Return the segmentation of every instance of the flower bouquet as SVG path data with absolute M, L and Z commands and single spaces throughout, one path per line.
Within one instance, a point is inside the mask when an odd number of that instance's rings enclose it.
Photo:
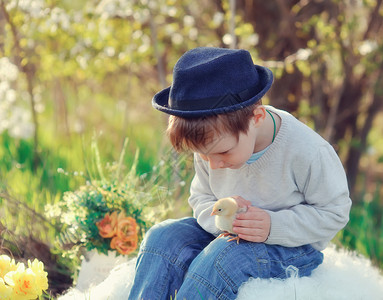
M 41 296 L 43 292 L 48 289 L 48 285 L 47 272 L 45 272 L 43 263 L 36 259 L 32 262 L 28 259 L 28 267 L 27 269 L 23 263 L 17 263 L 7 255 L 0 255 L 0 299 L 9 300 L 18 300 L 35 299 Z
M 88 176 L 80 175 L 85 178 L 85 183 L 74 191 L 65 192 L 62 198 L 55 204 L 46 206 L 46 212 L 49 217 L 57 220 L 62 227 L 61 233 L 58 238 L 59 245 L 63 250 L 63 254 L 73 258 L 81 253 L 82 248 L 88 251 L 95 249 L 99 253 L 107 254 L 111 251 L 116 252 L 116 255 L 125 255 L 136 252 L 138 244 L 142 239 L 146 230 L 165 215 L 169 206 L 169 197 L 172 193 L 164 179 L 167 177 L 160 173 L 163 168 L 154 168 L 158 173 L 138 175 L 136 170 L 138 159 L 138 151 L 136 151 L 135 157 L 130 168 L 126 169 L 123 163 L 127 143 L 126 139 L 118 162 L 113 163 L 102 166 L 96 141 L 91 142 L 92 158 L 90 162 L 86 162 Z M 58 169 L 62 173 L 67 174 L 64 170 Z

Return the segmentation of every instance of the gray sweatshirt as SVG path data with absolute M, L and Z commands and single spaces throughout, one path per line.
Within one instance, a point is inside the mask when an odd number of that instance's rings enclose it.
M 210 169 L 209 163 L 203 160 L 198 154 L 194 154 L 195 175 L 190 188 L 191 194 L 188 201 L 193 210 L 193 214 L 202 228 L 217 236 L 220 232 L 214 224 L 214 216 L 210 216 L 214 202 L 221 198 L 238 195 L 252 202 L 252 205 L 266 210 L 271 218 L 271 229 L 266 244 L 276 244 L 288 247 L 295 247 L 310 244 L 318 250 L 323 250 L 329 242 L 348 222 L 351 205 L 345 172 L 339 158 L 331 145 L 311 129 L 286 112 L 267 105 L 267 109 L 277 114 L 281 119 L 281 126 L 274 141 L 266 152 L 256 161 L 250 165 L 246 164 L 239 169 Z

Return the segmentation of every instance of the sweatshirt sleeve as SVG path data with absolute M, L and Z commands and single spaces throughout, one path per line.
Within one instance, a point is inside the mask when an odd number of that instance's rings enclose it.
M 306 244 L 311 244 L 316 248 L 320 250 L 324 249 L 326 245 L 348 222 L 351 205 L 346 177 L 343 167 L 337 155 L 331 145 L 319 147 L 317 154 L 306 169 L 305 172 L 302 165 L 298 167 L 300 172 L 296 172 L 296 183 L 299 190 L 304 196 L 304 202 L 289 208 L 277 211 L 268 211 L 271 218 L 271 228 L 269 237 L 266 242 L 268 244 L 276 244 L 291 247 L 300 246 Z
M 190 196 L 188 200 L 189 204 L 193 210 L 193 215 L 197 220 L 198 224 L 205 230 L 210 233 L 217 236 L 220 232 L 215 225 L 214 216 L 210 215 L 214 205 L 217 200 L 210 188 L 209 181 L 209 177 L 208 170 L 206 165 L 202 159 L 198 154 L 194 154 L 194 159 L 195 175 L 192 181 L 190 189 Z

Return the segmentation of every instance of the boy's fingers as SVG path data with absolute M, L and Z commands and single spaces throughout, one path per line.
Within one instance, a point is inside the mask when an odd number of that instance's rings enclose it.
M 240 235 L 255 236 L 265 236 L 267 234 L 267 230 L 266 229 L 262 229 L 244 228 L 236 228 L 235 233 Z
M 248 208 L 247 212 L 238 214 L 236 218 L 236 219 L 241 220 L 262 220 L 269 217 L 268 213 L 262 209 L 252 206 Z
M 251 206 L 251 202 L 247 200 L 240 196 L 232 196 L 232 198 L 236 200 L 237 204 L 241 207 Z
M 234 228 L 232 229 L 243 228 L 264 228 L 265 226 L 263 221 L 255 220 L 237 220 L 233 221 L 233 223 Z

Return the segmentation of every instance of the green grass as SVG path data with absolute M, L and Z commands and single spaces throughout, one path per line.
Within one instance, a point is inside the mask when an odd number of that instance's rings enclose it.
M 350 216 L 350 220 L 346 227 L 337 236 L 337 240 L 345 247 L 358 252 L 371 259 L 372 263 L 383 270 L 383 204 L 381 192 L 382 183 L 378 181 L 374 194 L 367 193 L 365 188 L 356 199 L 353 199 L 354 204 L 351 210 Z

